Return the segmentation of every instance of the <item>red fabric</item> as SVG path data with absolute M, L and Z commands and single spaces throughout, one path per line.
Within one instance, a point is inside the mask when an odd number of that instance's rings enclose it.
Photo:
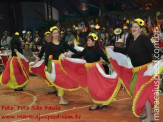
M 141 111 L 142 111 L 145 104 L 148 99 L 150 101 L 152 105 L 154 105 L 154 101 L 152 100 L 155 100 L 151 98 L 153 97 L 154 99 L 154 94 L 152 90 L 154 90 L 154 82 L 152 81 L 151 83 L 144 87 L 144 88 L 140 94 L 136 102 L 135 110 L 136 114 L 140 115 Z M 138 92 L 143 85 L 145 85 L 145 83 L 146 83 L 153 77 L 151 76 L 143 76 L 144 73 L 147 69 L 147 67 L 143 69 L 138 72 L 138 76 L 136 82 L 134 90 L 133 97 L 135 100 L 135 97 Z
M 20 66 L 20 63 L 19 63 L 17 58 L 15 57 L 13 57 L 12 60 L 12 62 L 11 61 L 10 59 L 6 64 L 6 67 L 4 71 L 3 70 L 2 78 L 2 82 L 5 86 L 9 81 L 14 82 L 10 76 L 11 73 L 13 74 L 11 75 L 14 75 L 16 81 L 18 85 L 18 87 L 26 82 L 29 78 L 29 76 L 27 72 L 26 74 L 27 78 L 25 77 L 23 73 L 24 69 L 24 67 L 22 72 L 22 70 Z M 12 72 L 11 72 L 10 68 L 10 63 L 12 63 L 12 69 L 13 67 L 13 72 Z
M 13 66 L 13 71 L 16 81 L 18 84 L 19 85 L 21 85 L 27 80 L 25 76 L 24 75 L 19 63 L 17 58 L 14 58 L 12 62 Z
M 132 69 L 131 68 L 127 68 L 119 65 L 115 60 L 111 59 L 110 59 L 112 66 L 113 64 L 114 69 L 118 75 L 122 80 L 127 90 L 130 91 L 130 82 L 132 78 L 133 74 Z
M 105 48 L 104 49 L 102 40 L 98 40 L 98 45 L 99 43 L 100 48 L 104 50 Z
M 1 55 L 2 61 L 3 59 L 4 67 L 5 67 L 8 60 L 9 56 L 5 55 Z M 0 65 L 2 63 L 0 60 Z
M 154 86 L 154 82 L 152 82 L 144 88 L 138 98 L 135 105 L 135 113 L 138 115 L 140 115 L 143 110 L 143 106 L 144 107 L 146 102 L 147 102 L 148 99 L 152 105 L 153 108 L 154 104 L 154 92 L 152 91 Z
M 61 64 L 62 66 L 69 76 L 71 76 L 78 84 L 84 88 L 87 87 L 87 74 L 85 66 L 85 64 L 78 63 L 74 63 L 69 61 L 65 59 L 63 60 L 61 60 Z
M 29 62 L 27 62 L 23 59 L 21 59 L 21 60 L 23 64 L 23 68 L 25 72 L 29 79 Z
M 35 68 L 31 67 L 31 69 L 33 74 L 37 75 L 43 79 L 46 80 L 49 85 L 52 85 L 52 83 L 46 78 L 44 70 L 45 66 L 45 62 L 44 62 L 38 67 L 33 67 Z
M 161 48 L 163 48 L 163 41 L 161 44 L 160 42 L 158 46 Z
M 56 78 L 55 81 L 53 81 L 55 84 L 63 88 L 68 89 L 74 89 L 79 87 L 78 83 L 77 83 L 71 78 L 63 72 L 59 64 L 57 63 L 55 63 Z
M 114 78 L 116 79 L 107 78 L 101 75 L 98 70 L 96 66 L 95 64 L 95 66 L 88 68 L 88 77 L 87 75 L 88 87 L 89 91 L 93 99 L 95 99 L 97 101 L 107 101 L 112 95 L 115 90 L 116 87 L 118 82 L 118 77 Z M 101 67 L 102 69 L 102 64 Z
M 8 61 L 7 61 L 5 70 L 3 71 L 2 78 L 2 82 L 4 85 L 8 83 L 10 79 L 10 64 L 11 60 L 10 60 Z

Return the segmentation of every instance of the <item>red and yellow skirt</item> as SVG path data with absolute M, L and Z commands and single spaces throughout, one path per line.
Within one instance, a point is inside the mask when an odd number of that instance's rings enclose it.
M 25 86 L 29 80 L 29 63 L 25 60 L 23 58 L 13 57 L 11 59 L 7 61 L 5 69 L 1 75 L 0 78 L 0 83 L 4 86 L 14 89 L 20 88 Z
M 86 61 L 81 59 L 77 59 L 69 58 L 62 56 L 61 56 L 60 60 L 60 64 L 63 70 L 74 79 L 75 79 L 76 83 L 77 83 L 83 88 L 89 92 L 92 97 L 93 102 L 96 103 L 106 105 L 110 103 L 111 102 L 118 92 L 120 88 L 120 81 L 119 81 L 116 73 L 114 73 L 110 75 L 106 75 L 103 69 L 103 67 L 99 62 L 91 63 L 86 63 Z
M 159 86 L 160 85 L 156 86 L 155 84 L 156 79 L 159 80 L 157 77 L 159 77 L 160 74 L 163 69 L 163 62 L 159 61 L 155 63 L 154 62 L 137 67 L 133 67 L 131 64 L 131 61 L 125 55 L 118 53 L 114 52 L 110 49 L 107 49 L 107 54 L 112 66 L 118 75 L 122 82 L 121 82 L 125 87 L 128 94 L 133 97 L 133 105 L 132 109 L 133 113 L 136 117 L 139 117 L 147 100 L 151 103 L 152 107 L 156 107 L 158 105 L 153 103 L 155 103 L 154 97 L 155 98 L 154 94 L 155 94 L 154 92 L 158 90 Z M 158 82 L 159 84 L 159 81 Z

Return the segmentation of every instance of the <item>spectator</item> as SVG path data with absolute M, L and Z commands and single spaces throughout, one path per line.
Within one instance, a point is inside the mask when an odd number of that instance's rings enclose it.
M 1 46 L 5 48 L 8 48 L 9 50 L 11 38 L 9 35 L 8 31 L 4 31 L 3 34 L 1 41 Z
M 27 41 L 25 44 L 25 47 L 23 51 L 23 55 L 27 58 L 27 60 L 31 62 L 34 61 L 35 61 L 35 59 L 32 52 L 29 48 L 29 43 Z
M 123 33 L 121 37 L 121 38 L 123 41 L 124 47 L 126 47 L 126 42 L 128 35 L 128 28 L 129 27 L 125 26 L 123 28 Z
M 72 48 L 74 45 L 74 40 L 75 38 L 71 31 L 72 30 L 68 28 L 67 31 L 67 35 L 65 39 L 65 40 Z

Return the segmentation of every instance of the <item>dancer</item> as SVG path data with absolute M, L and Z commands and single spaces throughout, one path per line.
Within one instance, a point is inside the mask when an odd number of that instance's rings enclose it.
M 44 70 L 45 64 L 42 60 L 42 62 L 39 62 L 42 58 L 44 54 L 46 51 L 45 52 L 48 43 L 51 42 L 51 33 L 48 31 L 44 33 L 45 42 L 44 42 L 40 52 L 38 56 L 35 61 L 30 64 L 31 68 L 30 66 L 30 72 L 36 75 L 37 75 L 43 79 L 44 82 L 45 80 L 45 82 L 48 86 L 52 87 L 53 91 L 47 93 L 50 94 L 56 94 L 57 96 L 57 90 L 56 89 L 52 84 L 46 77 L 44 72 L 41 71 Z M 38 67 L 34 67 L 38 62 L 42 64 Z
M 29 80 L 29 72 L 28 67 L 29 69 L 29 64 L 27 63 L 29 63 L 25 58 L 19 59 L 21 58 L 16 56 L 18 55 L 19 56 L 23 56 L 19 53 L 22 53 L 21 44 L 20 40 L 19 39 L 19 34 L 17 31 L 12 38 L 11 43 L 12 57 L 11 59 L 7 61 L 5 69 L 0 77 L 0 83 L 4 86 L 11 88 L 12 88 L 16 91 L 22 91 L 23 89 L 26 85 Z
M 114 78 L 110 76 L 111 77 L 106 76 L 104 72 L 104 70 L 101 63 L 99 62 L 101 57 L 103 58 L 102 63 L 106 62 L 109 63 L 107 57 L 101 49 L 98 44 L 98 36 L 94 33 L 90 33 L 87 39 L 87 45 L 81 53 L 77 54 L 69 55 L 70 54 L 65 54 L 66 57 L 79 58 L 84 57 L 87 63 L 85 64 L 87 69 L 87 83 L 85 83 L 86 85 L 82 85 L 83 83 L 83 79 L 80 83 L 82 87 L 83 86 L 85 87 L 87 84 L 88 89 L 93 99 L 93 101 L 95 104 L 89 108 L 90 111 L 105 108 L 107 107 L 107 103 L 108 105 L 112 100 L 116 94 L 114 94 L 115 88 L 118 92 L 118 87 L 120 88 L 120 86 L 117 87 L 118 79 L 116 76 L 116 74 Z M 77 72 L 82 71 L 81 66 L 78 67 L 81 67 L 74 72 Z M 68 73 L 72 72 L 67 70 Z M 63 69 L 65 65 L 63 64 Z M 83 72 L 83 76 L 84 78 L 84 74 Z M 72 73 L 73 77 L 76 77 L 73 75 Z M 76 75 L 79 76 L 80 78 L 80 75 Z M 62 62 L 64 63 L 66 61 Z M 74 60 L 73 62 L 75 62 Z M 78 63 L 77 65 L 79 65 Z M 66 71 L 66 68 L 65 69 Z M 77 71 L 78 70 L 80 71 Z
M 71 78 L 62 71 L 60 66 L 58 62 L 58 59 L 61 53 L 63 53 L 68 49 L 73 52 L 77 54 L 78 52 L 70 46 L 69 47 L 68 43 L 63 40 L 60 40 L 59 37 L 59 29 L 55 26 L 53 27 L 50 28 L 50 29 L 52 36 L 52 42 L 48 43 L 47 48 L 46 46 L 45 59 L 45 67 L 44 71 L 47 72 L 48 70 L 48 64 L 49 56 L 52 55 L 51 59 L 53 60 L 50 67 L 54 71 L 55 69 L 55 74 L 51 74 L 54 76 L 56 76 L 54 80 L 53 81 L 46 75 L 49 80 L 52 81 L 53 84 L 58 90 L 58 96 L 60 97 L 60 101 L 59 104 L 68 104 L 68 100 L 67 102 L 63 97 L 64 92 L 62 91 L 65 89 L 70 90 L 77 89 L 79 87 L 77 83 Z M 55 68 L 53 67 L 55 64 Z
M 120 52 L 121 53 L 126 54 L 130 57 L 132 65 L 133 65 L 133 69 L 131 68 L 126 69 L 125 67 L 117 66 L 118 65 L 121 63 L 115 62 L 115 55 L 114 57 L 111 55 L 112 51 L 108 52 L 110 56 L 112 59 L 110 60 L 112 65 L 113 65 L 114 69 L 122 80 L 125 82 L 129 82 L 125 84 L 128 91 L 132 95 L 134 99 L 133 104 L 133 112 L 135 116 L 140 117 L 139 115 L 142 110 L 144 103 L 146 109 L 147 115 L 140 118 L 146 118 L 146 119 L 141 121 L 146 122 L 148 122 L 153 121 L 152 116 L 152 106 L 154 106 L 154 99 L 152 99 L 153 92 L 151 91 L 153 88 L 154 87 L 153 82 L 153 75 L 148 75 L 150 76 L 144 75 L 144 74 L 146 70 L 148 71 L 152 65 L 152 53 L 154 53 L 154 47 L 148 37 L 144 35 L 143 34 L 144 21 L 142 19 L 138 18 L 139 19 L 135 19 L 132 26 L 132 38 L 128 39 L 126 43 L 126 47 L 124 48 L 120 48 L 112 46 L 109 46 L 109 49 L 110 48 L 116 52 Z M 121 75 L 125 73 L 126 73 L 125 76 L 123 76 Z M 120 68 L 121 70 L 121 71 L 119 70 Z M 143 95 L 141 94 L 144 93 Z M 133 76 L 132 74 L 133 72 Z M 141 101 L 140 99 L 141 97 Z

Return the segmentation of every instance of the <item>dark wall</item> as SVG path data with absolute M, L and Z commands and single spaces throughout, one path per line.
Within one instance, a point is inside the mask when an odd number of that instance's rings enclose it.
M 10 25 L 10 12 L 9 14 L 10 11 L 8 2 L 0 2 L 0 40 L 2 36 L 2 32 L 4 31 L 8 31 L 11 32 Z
M 23 21 L 23 25 L 24 29 L 30 28 L 35 26 L 39 26 L 41 23 L 46 21 L 45 12 L 45 3 L 43 2 L 22 2 L 22 9 Z
M 14 0 L 10 0 L 12 1 L 0 2 L 0 39 L 2 38 L 2 34 L 4 31 L 8 31 L 10 33 L 10 37 L 11 36 L 17 31 L 21 33 L 24 29 L 26 30 L 30 28 L 33 28 L 40 25 L 41 24 L 46 21 L 45 12 L 45 2 L 24 2 L 18 1 L 14 2 Z

